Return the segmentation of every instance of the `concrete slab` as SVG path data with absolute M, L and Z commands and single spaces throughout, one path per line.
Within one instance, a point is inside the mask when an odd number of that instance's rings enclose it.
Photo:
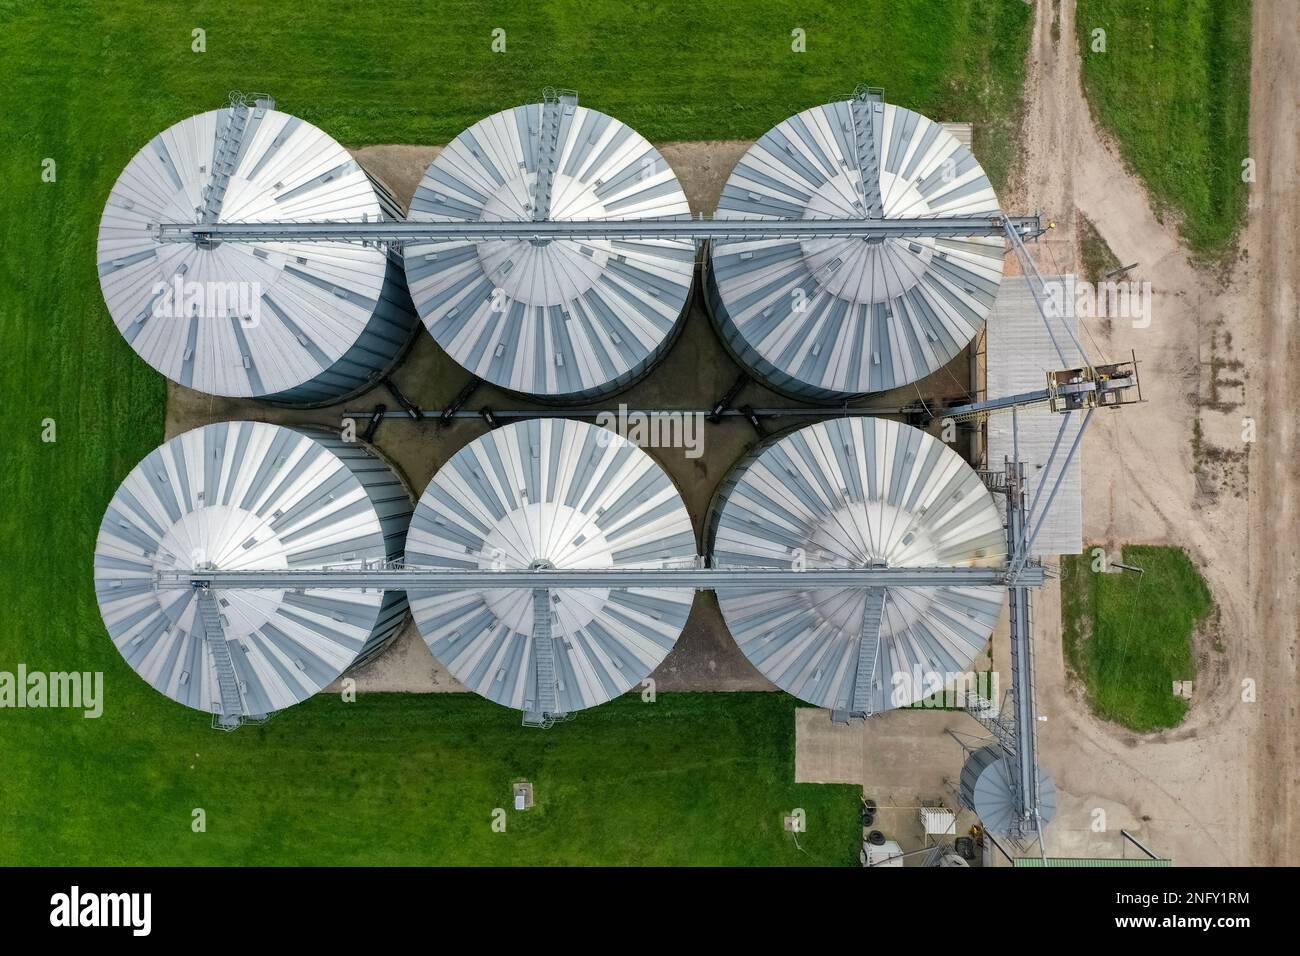
M 962 753 L 960 745 L 947 732 L 948 728 L 966 735 L 981 733 L 981 728 L 965 713 L 939 710 L 894 710 L 846 725 L 833 724 L 828 710 L 801 707 L 796 713 L 796 782 L 861 784 L 880 805 L 921 805 L 919 800 L 946 797 L 950 780 L 955 780 L 960 771 Z
M 862 724 L 839 725 L 832 722 L 830 710 L 817 708 L 800 708 L 795 711 L 796 742 L 795 783 L 808 783 L 861 784 L 864 774 L 864 737 Z
M 716 208 L 726 181 L 743 155 L 754 141 L 742 140 L 722 141 L 674 142 L 659 144 L 658 149 L 677 175 L 685 193 L 693 215 L 711 214 Z
M 941 798 L 948 795 L 948 781 L 956 779 L 960 771 L 962 756 L 960 745 L 945 731 L 952 729 L 965 734 L 981 732 L 978 726 L 967 714 L 938 710 L 893 710 L 872 718 L 863 724 L 864 740 L 864 769 L 863 782 L 869 796 L 877 800 L 880 805 L 919 805 L 919 799 Z

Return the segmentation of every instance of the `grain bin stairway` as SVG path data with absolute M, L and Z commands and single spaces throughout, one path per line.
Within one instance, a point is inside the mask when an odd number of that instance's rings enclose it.
M 242 723 L 243 705 L 238 683 L 216 600 L 209 588 L 198 589 L 197 616 L 204 639 L 210 651 L 216 669 L 220 694 L 220 712 L 214 715 L 214 726 L 229 730 L 237 728 Z
M 534 614 L 533 637 L 536 671 L 536 695 L 533 707 L 525 709 L 523 719 L 524 726 L 548 727 L 567 716 L 559 710 L 552 629 L 552 617 L 549 588 L 535 588 L 532 593 Z

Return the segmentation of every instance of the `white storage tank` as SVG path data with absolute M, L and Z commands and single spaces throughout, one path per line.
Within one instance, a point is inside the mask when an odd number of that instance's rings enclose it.
M 407 567 L 486 570 L 659 568 L 692 565 L 697 552 L 695 535 L 686 508 L 668 475 L 643 451 L 613 432 L 576 420 L 542 419 L 508 424 L 468 444 L 439 470 L 416 506 L 406 550 Z M 694 595 L 691 588 L 553 589 L 542 593 L 542 623 L 538 617 L 538 590 L 526 588 L 410 593 L 415 622 L 435 657 L 464 685 L 490 700 L 531 714 L 557 716 L 600 704 L 628 691 L 652 672 L 673 647 L 687 619 Z
M 406 270 L 416 308 L 432 336 L 455 361 L 483 380 L 525 396 L 558 402 L 587 402 L 626 388 L 647 372 L 673 342 L 690 295 L 695 259 L 694 244 L 683 240 L 510 240 L 411 243 L 406 247 Z M 565 100 L 508 109 L 480 121 L 449 144 L 429 167 L 410 205 L 411 221 L 478 221 L 688 219 L 690 210 L 681 186 L 661 154 L 633 129 L 604 114 Z M 551 187 L 539 195 L 539 177 Z
M 997 835 L 1007 834 L 1015 821 L 1015 814 L 1011 776 L 1015 768 L 999 746 L 988 745 L 969 753 L 960 774 L 959 787 L 963 804 L 976 813 L 985 828 Z M 1057 793 L 1053 778 L 1039 767 L 1038 773 L 1039 781 L 1038 808 L 1041 822 L 1044 826 L 1053 819 L 1056 811 Z
M 170 380 L 201 392 L 303 406 L 330 404 L 369 388 L 395 364 L 418 327 L 398 255 L 373 244 L 342 242 L 160 242 L 152 230 L 159 222 L 208 222 L 375 221 L 401 218 L 400 209 L 384 187 L 366 173 L 340 144 L 317 128 L 260 100 L 254 107 L 240 104 L 190 117 L 168 128 L 138 152 L 123 171 L 106 202 L 99 233 L 96 263 L 110 316 L 135 352 Z
M 371 660 L 400 631 L 408 603 L 402 591 L 215 589 L 204 595 L 192 588 L 157 588 L 155 574 L 180 570 L 295 570 L 371 566 L 400 559 L 412 506 L 407 489 L 390 467 L 363 447 L 330 434 L 252 422 L 222 422 L 183 433 L 152 452 L 125 479 L 107 508 L 96 544 L 94 571 L 96 594 L 108 634 L 129 665 L 154 688 L 188 707 L 233 718 L 265 716 L 305 700 L 353 667 Z M 206 629 L 202 603 L 209 597 L 217 618 Z M 222 688 L 226 661 L 233 670 L 234 684 Z
M 765 441 L 733 469 L 717 493 L 708 518 L 707 534 L 713 566 L 759 568 L 967 567 L 999 565 L 1005 558 L 1005 532 L 993 499 L 976 472 L 946 445 L 919 429 L 883 419 L 853 418 L 820 422 Z M 945 586 L 787 590 L 727 589 L 717 593 L 722 614 L 742 653 L 777 686 L 810 704 L 860 715 L 915 703 L 934 691 L 932 677 L 967 673 L 987 644 L 1005 601 L 1004 588 Z
M 712 243 L 707 265 L 707 299 L 718 333 L 737 360 L 774 389 L 804 400 L 839 400 L 907 385 L 940 369 L 961 352 L 981 328 L 994 302 L 1003 271 L 1004 240 L 995 238 L 777 239 Z M 999 203 L 987 177 L 968 149 L 942 126 L 913 111 L 881 102 L 840 101 L 803 111 L 762 136 L 741 159 L 725 185 L 715 219 L 789 219 L 862 218 L 869 215 L 868 179 L 878 187 L 879 203 L 869 214 L 887 218 L 963 216 L 997 212 Z

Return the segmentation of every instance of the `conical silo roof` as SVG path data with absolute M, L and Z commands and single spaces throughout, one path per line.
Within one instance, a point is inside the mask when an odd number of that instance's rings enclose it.
M 452 358 L 479 378 L 513 391 L 548 399 L 589 400 L 624 388 L 645 372 L 671 343 L 689 296 L 696 256 L 692 242 L 679 240 L 583 240 L 457 241 L 408 244 L 406 268 L 415 305 L 427 328 Z M 661 154 L 633 129 L 602 113 L 563 102 L 516 107 L 481 120 L 450 143 L 429 167 L 411 203 L 409 218 L 414 221 L 529 221 L 544 212 L 547 220 L 609 220 L 689 218 L 689 207 L 681 186 Z M 554 108 L 554 162 L 545 159 L 549 130 L 542 111 Z M 538 197 L 539 172 L 552 180 L 548 197 Z
M 984 827 L 996 834 L 1008 834 L 1015 822 L 1015 804 L 1011 779 L 1012 765 L 1000 747 L 990 745 L 971 752 L 963 766 L 960 777 L 960 789 L 963 803 L 976 813 Z M 1039 820 L 1044 826 L 1055 817 L 1057 803 L 1057 791 L 1053 778 L 1039 768 L 1038 805 Z
M 212 395 L 262 398 L 296 404 L 323 404 L 365 388 L 399 356 L 417 326 L 398 259 L 377 246 L 343 242 L 288 243 L 159 241 L 151 230 L 159 222 L 377 221 L 401 216 L 391 197 L 360 168 L 347 150 L 320 129 L 293 116 L 261 105 L 232 107 L 188 117 L 163 131 L 133 157 L 110 192 L 100 225 L 97 260 L 102 290 L 112 319 L 135 352 L 170 380 Z
M 614 433 L 580 421 L 547 418 L 510 424 L 469 443 L 440 469 L 418 503 L 407 544 L 407 567 L 462 569 L 623 569 L 690 565 L 696 553 L 696 540 L 686 508 L 668 476 L 646 453 Z M 553 664 L 554 681 L 540 696 L 553 696 L 550 713 L 567 713 L 602 703 L 629 690 L 649 674 L 671 650 L 684 625 L 694 597 L 690 588 L 553 589 L 542 597 L 549 644 L 541 650 Z M 530 589 L 410 593 L 415 621 L 435 657 L 466 687 L 498 703 L 528 712 L 547 710 L 538 703 L 538 593 Z
M 965 567 L 995 565 L 1005 558 L 1005 539 L 1000 515 L 979 476 L 951 449 L 921 430 L 883 419 L 855 418 L 822 421 L 768 441 L 735 468 L 722 486 L 711 509 L 708 532 L 714 566 L 758 568 Z M 743 653 L 777 686 L 810 703 L 835 710 L 872 713 L 916 702 L 935 690 L 929 675 L 965 674 L 989 639 L 1006 597 L 1002 587 L 942 587 L 839 588 L 773 592 L 728 588 L 717 595 L 725 621 Z
M 221 422 L 183 433 L 152 452 L 125 478 L 105 512 L 95 550 L 95 586 L 101 613 L 112 640 L 129 665 L 153 687 L 182 704 L 208 712 L 222 712 L 221 661 L 232 662 L 242 716 L 262 716 L 307 699 L 349 668 L 372 657 L 397 631 L 405 617 L 406 601 L 402 592 L 319 590 L 293 591 L 227 588 L 211 590 L 219 634 L 206 629 L 198 589 L 157 588 L 155 574 L 180 570 L 301 570 L 372 565 L 399 559 L 412 504 L 404 487 L 388 466 L 361 447 L 331 435 L 254 422 Z
M 916 238 L 779 239 L 714 243 L 710 255 L 708 300 L 722 336 L 738 359 L 776 389 L 810 399 L 840 398 L 891 389 L 920 379 L 942 368 L 967 345 L 983 325 L 995 299 L 1002 273 L 1004 246 L 1002 238 Z M 803 111 L 767 133 L 743 156 L 725 185 L 715 219 L 790 219 L 861 218 L 869 214 L 886 218 L 964 216 L 998 212 L 998 199 L 975 157 L 940 125 L 915 112 L 886 103 L 842 101 Z

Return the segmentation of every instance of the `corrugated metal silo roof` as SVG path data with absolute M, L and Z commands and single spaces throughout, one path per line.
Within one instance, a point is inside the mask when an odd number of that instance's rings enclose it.
M 115 324 L 142 359 L 173 381 L 213 395 L 311 401 L 339 397 L 367 381 L 368 366 L 354 383 L 354 365 L 369 366 L 375 359 L 354 350 L 370 336 L 383 339 L 369 344 L 368 351 L 389 359 L 406 343 L 413 321 L 398 267 L 381 248 L 345 242 L 200 244 L 156 241 L 148 227 L 159 222 L 199 222 L 209 215 L 222 222 L 309 221 L 372 221 L 391 217 L 395 209 L 343 147 L 315 126 L 287 114 L 260 106 L 246 109 L 242 128 L 231 108 L 194 115 L 168 128 L 137 153 L 119 177 L 106 204 L 99 231 L 97 260 L 103 294 Z M 294 395 L 295 389 L 319 379 L 326 394 Z M 230 172 L 222 190 L 213 170 Z
M 95 552 L 95 586 L 102 616 L 114 643 L 132 668 L 156 689 L 187 706 L 210 712 L 220 709 L 217 663 L 205 638 L 195 589 L 156 589 L 155 572 L 201 568 L 303 570 L 384 561 L 399 557 L 411 500 L 385 463 L 369 457 L 360 447 L 261 422 L 215 423 L 181 434 L 152 452 L 123 480 L 102 521 Z M 406 612 L 402 594 L 377 591 L 293 591 L 221 589 L 213 591 L 230 657 L 240 683 L 244 716 L 268 714 L 311 697 L 396 630 Z
M 681 240 L 504 240 L 413 244 L 406 248 L 407 273 L 416 307 L 435 340 L 461 365 L 485 380 L 514 391 L 549 397 L 590 398 L 622 388 L 644 372 L 670 343 L 689 294 L 695 259 L 693 243 Z M 565 102 L 558 109 L 558 141 L 547 220 L 590 219 L 689 218 L 689 205 L 674 174 L 658 151 L 632 129 L 602 113 Z M 457 137 L 431 164 L 411 203 L 409 219 L 432 221 L 526 221 L 533 220 L 542 144 L 543 103 L 494 113 Z
M 1002 834 L 1010 831 L 1015 820 L 1015 806 L 1010 775 L 1012 770 L 1009 760 L 999 747 L 990 745 L 971 752 L 963 766 L 960 777 L 960 786 L 963 802 L 975 812 L 984 826 L 993 833 Z M 1048 824 L 1056 814 L 1057 792 L 1053 778 L 1039 768 L 1038 809 L 1042 824 Z
M 580 421 L 547 418 L 510 424 L 469 443 L 440 469 L 419 502 L 411 524 L 406 557 L 407 566 L 471 569 L 522 569 L 544 565 L 559 568 L 658 568 L 692 561 L 697 545 L 689 516 L 671 480 L 646 453 L 614 433 Z M 552 590 L 550 631 L 555 647 L 556 700 L 561 713 L 600 704 L 629 690 L 650 673 L 670 651 L 686 621 L 694 595 L 688 588 Z M 410 593 L 415 621 L 435 657 L 464 685 L 495 702 L 529 712 L 537 709 L 537 658 L 534 639 L 534 592 L 525 588 L 476 592 Z
M 710 516 L 712 561 L 718 567 L 863 567 L 976 566 L 996 564 L 1005 557 L 1005 531 L 991 496 L 976 473 L 957 454 L 927 433 L 892 421 L 856 418 L 823 421 L 769 441 L 735 469 L 721 487 Z M 809 703 L 837 710 L 856 711 L 853 705 L 865 616 L 874 614 L 880 625 L 868 693 L 871 713 L 915 702 L 936 689 L 924 686 L 928 674 L 965 673 L 987 642 L 1001 612 L 1006 593 L 999 587 L 911 587 L 767 592 L 729 589 L 718 593 L 722 613 L 741 650 L 776 685 Z
M 1000 238 L 957 239 L 915 238 L 867 240 L 857 239 L 771 240 L 717 243 L 711 252 L 710 298 L 728 344 L 740 359 L 781 390 L 812 397 L 848 396 L 885 390 L 915 381 L 943 367 L 969 343 L 987 317 L 1002 274 L 1004 243 Z M 875 190 L 863 191 L 864 179 L 879 187 L 876 214 L 887 218 L 959 216 L 998 211 L 998 200 L 985 174 L 968 149 L 942 126 L 911 110 L 872 101 L 856 108 L 848 101 L 819 106 L 794 116 L 764 135 L 742 158 L 726 184 L 715 218 L 751 219 L 863 218 L 875 201 Z

